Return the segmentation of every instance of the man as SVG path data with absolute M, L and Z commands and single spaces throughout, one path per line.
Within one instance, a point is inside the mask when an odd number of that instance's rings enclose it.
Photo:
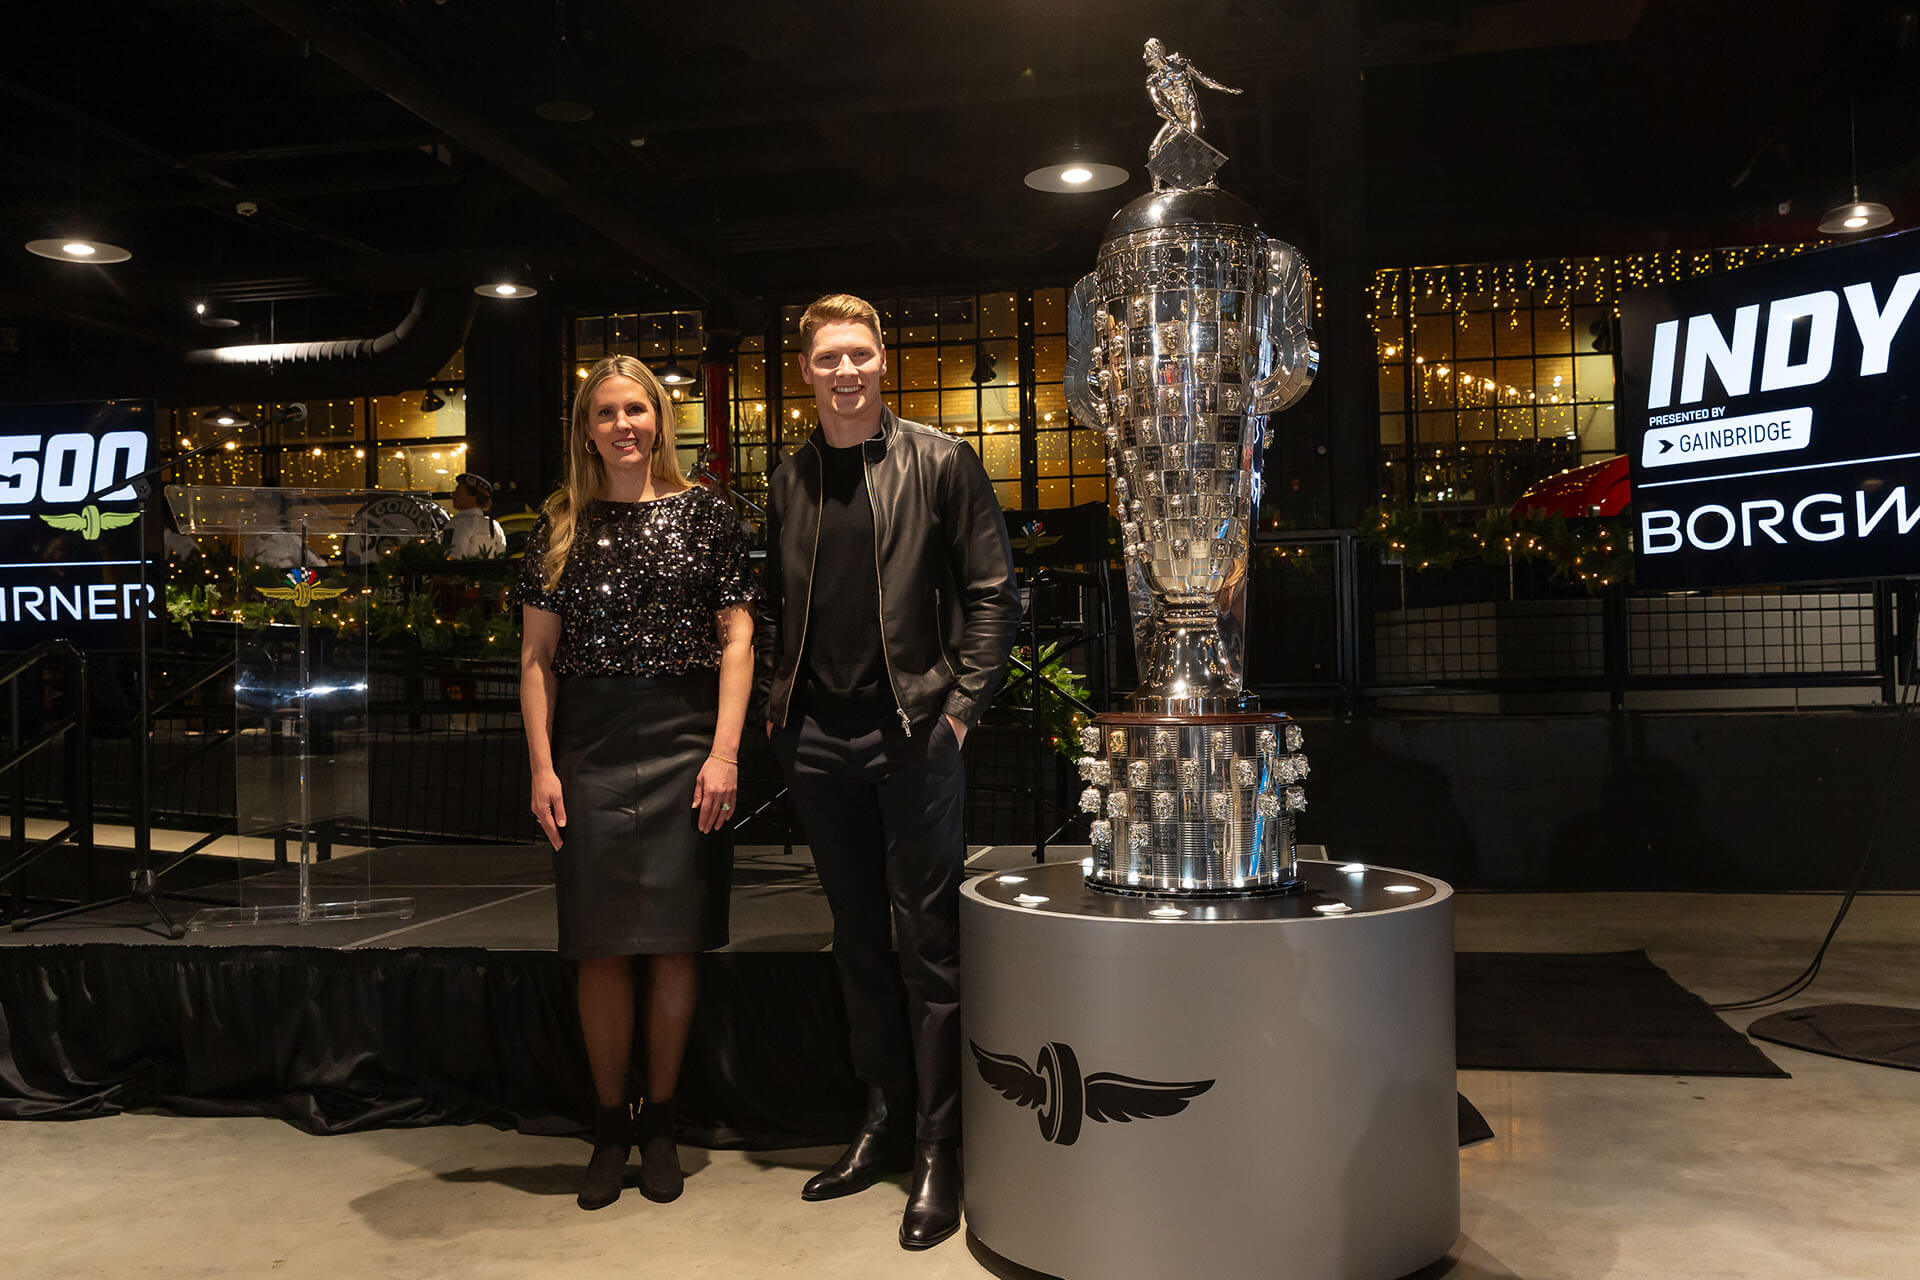
M 474 473 L 463 473 L 457 476 L 451 500 L 453 512 L 448 534 L 450 559 L 499 558 L 506 554 L 506 539 L 502 526 L 489 515 L 494 489 L 492 482 Z
M 865 1190 L 882 1174 L 912 1169 L 900 1236 L 903 1248 L 926 1249 L 951 1235 L 960 1222 L 958 891 L 964 867 L 962 742 L 1002 680 L 1020 612 L 1009 543 L 991 484 L 974 450 L 951 435 L 895 417 L 880 397 L 887 361 L 873 305 L 845 294 L 814 301 L 802 317 L 802 374 L 818 405 L 820 428 L 770 479 L 767 554 L 758 640 L 770 740 L 788 781 L 835 919 L 834 947 L 850 1023 L 853 1061 L 870 1097 L 863 1129 L 840 1159 L 805 1185 L 803 1199 L 824 1200 Z

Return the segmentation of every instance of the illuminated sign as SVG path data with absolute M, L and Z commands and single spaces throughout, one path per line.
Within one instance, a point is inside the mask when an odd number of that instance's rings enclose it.
M 0 649 L 21 650 L 52 636 L 93 644 L 129 643 L 128 624 L 138 617 L 142 602 L 136 495 L 125 480 L 148 469 L 154 411 L 149 401 L 0 406 Z M 145 593 L 150 608 L 158 588 L 150 584 Z
M 1622 304 L 1620 368 L 1622 446 L 1631 459 L 1637 585 L 1656 590 L 1865 578 L 1920 573 L 1920 233 L 1905 232 L 1633 294 Z

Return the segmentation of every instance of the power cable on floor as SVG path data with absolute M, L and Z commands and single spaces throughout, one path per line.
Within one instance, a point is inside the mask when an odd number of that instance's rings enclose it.
M 1828 949 L 1857 897 L 1878 847 L 1880 836 L 1891 799 L 1906 736 L 1920 687 L 1920 674 L 1909 666 L 1909 682 L 1902 693 L 1895 737 L 1882 786 L 1882 801 L 1858 865 L 1827 932 L 1812 958 L 1799 974 L 1781 987 L 1767 994 L 1743 1000 L 1710 1005 L 1715 1011 L 1738 1011 L 1759 1009 L 1789 1000 L 1810 986 L 1817 977 Z

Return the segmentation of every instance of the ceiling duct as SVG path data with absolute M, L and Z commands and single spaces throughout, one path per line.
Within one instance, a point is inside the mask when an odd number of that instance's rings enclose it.
M 175 403 L 284 401 L 314 398 L 375 395 L 418 389 L 437 377 L 466 338 L 479 300 L 467 288 L 428 289 L 419 291 L 408 313 L 393 330 L 373 338 L 253 344 L 198 349 L 187 353 L 180 383 L 154 392 Z

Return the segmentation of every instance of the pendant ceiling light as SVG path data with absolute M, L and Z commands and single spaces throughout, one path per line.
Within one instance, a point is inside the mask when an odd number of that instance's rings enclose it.
M 506 281 L 476 285 L 473 292 L 485 297 L 515 300 L 529 298 L 537 295 L 538 289 L 527 285 Z
M 26 242 L 25 248 L 35 255 L 55 261 L 99 265 L 129 261 L 132 255 L 129 250 L 109 242 L 82 235 L 74 235 L 35 239 Z
M 1032 170 L 1025 175 L 1024 182 L 1029 188 L 1050 193 L 1066 193 L 1100 191 L 1115 187 L 1127 181 L 1129 175 L 1126 169 L 1098 161 L 1082 150 L 1075 148 L 1058 161 Z
M 1849 147 L 1852 200 L 1827 211 L 1817 226 L 1823 234 L 1851 235 L 1867 232 L 1889 225 L 1893 220 L 1892 211 L 1883 203 L 1860 200 L 1857 170 L 1857 146 L 1854 103 L 1850 93 L 1849 100 Z
M 687 384 L 694 380 L 694 375 L 675 360 L 665 365 L 658 371 L 658 375 L 663 383 L 669 386 L 678 386 Z

